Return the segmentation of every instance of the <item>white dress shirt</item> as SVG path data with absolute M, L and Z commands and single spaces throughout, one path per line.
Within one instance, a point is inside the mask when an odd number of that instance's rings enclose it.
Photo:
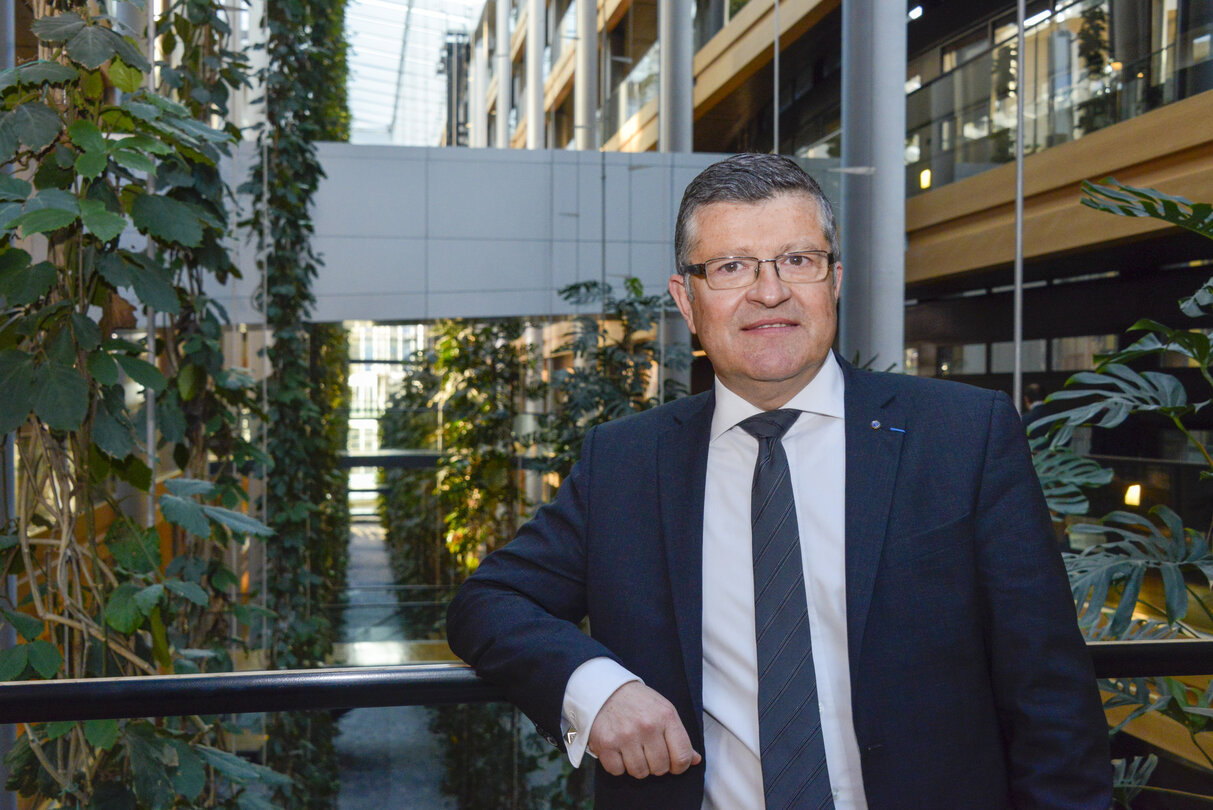
M 757 669 L 752 576 L 737 576 L 738 571 L 752 571 L 750 499 L 758 442 L 737 423 L 761 411 L 716 381 L 716 402 L 711 427 L 704 506 L 702 631 L 705 752 L 705 810 L 760 810 L 764 807 L 757 712 Z M 843 377 L 832 353 L 814 379 L 783 407 L 803 412 L 782 439 L 789 463 L 796 505 L 824 746 L 837 810 L 866 810 L 858 746 L 852 721 L 845 596 L 845 447 Z M 570 761 L 579 766 L 594 718 L 612 692 L 637 677 L 607 658 L 588 661 L 574 672 L 565 688 L 562 725 Z

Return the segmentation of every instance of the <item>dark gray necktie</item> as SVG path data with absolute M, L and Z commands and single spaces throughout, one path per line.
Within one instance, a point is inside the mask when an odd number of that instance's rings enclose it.
M 759 447 L 752 488 L 752 532 L 758 676 L 758 702 L 761 760 L 766 808 L 772 810 L 834 807 L 821 729 L 797 522 L 788 462 L 780 438 L 799 416 L 799 410 L 774 410 L 743 420 L 739 426 L 758 439 Z

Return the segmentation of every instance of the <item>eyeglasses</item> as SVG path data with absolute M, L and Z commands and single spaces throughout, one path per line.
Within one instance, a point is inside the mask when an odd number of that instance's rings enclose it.
M 772 259 L 759 259 L 755 257 L 727 257 L 715 258 L 699 264 L 683 265 L 680 269 L 684 273 L 702 276 L 710 289 L 717 290 L 735 289 L 749 286 L 756 282 L 762 263 L 774 263 L 778 278 L 789 283 L 807 283 L 820 282 L 827 278 L 834 263 L 833 253 L 822 250 L 806 250 L 782 254 Z

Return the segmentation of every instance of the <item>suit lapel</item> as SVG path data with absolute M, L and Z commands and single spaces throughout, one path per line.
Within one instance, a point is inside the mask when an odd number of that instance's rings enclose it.
M 702 737 L 702 543 L 704 495 L 711 420 L 714 409 L 714 393 L 708 393 L 702 406 L 680 419 L 678 424 L 664 434 L 659 445 L 658 482 L 663 536 L 665 540 L 672 601 L 686 675 Z
M 883 384 L 882 375 L 860 371 L 840 359 L 844 374 L 846 456 L 845 469 L 845 555 L 849 661 L 852 673 L 856 671 L 873 590 L 874 582 L 884 543 L 906 423 L 903 410 L 888 385 Z

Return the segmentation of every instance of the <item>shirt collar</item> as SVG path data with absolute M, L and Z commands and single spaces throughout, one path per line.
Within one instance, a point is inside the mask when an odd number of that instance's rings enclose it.
M 832 350 L 812 380 L 793 397 L 783 408 L 803 411 L 838 418 L 844 418 L 844 384 L 840 367 Z M 720 379 L 716 377 L 714 385 L 716 403 L 712 419 L 710 440 L 715 441 L 718 437 L 743 420 L 762 411 L 723 385 Z

